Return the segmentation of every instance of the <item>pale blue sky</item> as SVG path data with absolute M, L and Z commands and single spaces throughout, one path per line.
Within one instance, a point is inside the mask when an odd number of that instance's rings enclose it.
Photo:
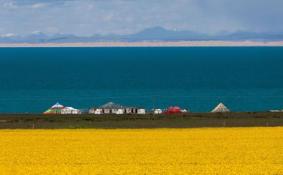
M 21 35 L 39 31 L 46 33 L 65 33 L 79 35 L 106 34 L 113 33 L 120 34 L 133 33 L 150 27 L 161 26 L 168 29 L 179 30 L 190 30 L 205 33 L 232 32 L 242 30 L 256 32 L 283 32 L 283 0 L 0 0 L 0 35 L 10 35 L 14 34 Z

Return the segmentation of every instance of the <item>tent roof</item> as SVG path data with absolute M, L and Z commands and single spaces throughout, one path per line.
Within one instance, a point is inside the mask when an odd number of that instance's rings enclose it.
M 58 109 L 63 108 L 65 107 L 57 102 L 56 104 L 51 107 L 51 109 L 57 109 L 60 108 Z
M 230 111 L 223 103 L 219 103 L 211 112 L 230 112 Z
M 107 103 L 99 107 L 99 108 L 106 109 L 119 109 L 124 108 L 122 105 L 116 104 L 112 102 L 108 102 L 110 103 Z
M 72 107 L 64 107 L 64 109 L 73 110 L 78 110 Z
M 171 106 L 167 109 L 170 110 L 180 110 L 181 108 L 177 106 Z

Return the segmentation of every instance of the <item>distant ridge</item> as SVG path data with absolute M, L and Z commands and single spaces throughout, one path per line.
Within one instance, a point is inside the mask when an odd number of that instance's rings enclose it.
M 242 31 L 231 33 L 227 33 L 210 35 L 191 31 L 185 31 L 169 30 L 162 27 L 156 26 L 158 27 L 148 28 L 144 30 L 133 34 L 123 35 L 110 34 L 108 35 L 95 35 L 87 37 L 78 36 L 67 34 L 45 34 L 41 32 L 36 32 L 29 35 L 21 36 L 12 34 L 0 35 L 0 43 L 66 43 L 103 42 L 132 42 L 155 41 L 165 42 L 168 41 L 261 41 L 265 42 L 272 41 L 283 41 L 283 33 L 259 33 Z

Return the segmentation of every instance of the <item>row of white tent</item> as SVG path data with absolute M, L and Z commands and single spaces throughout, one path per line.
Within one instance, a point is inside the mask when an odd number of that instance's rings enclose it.
M 88 112 L 86 113 L 99 115 L 104 114 L 146 114 L 146 109 L 133 107 L 124 107 L 120 105 L 116 104 L 112 102 L 110 102 L 97 108 L 92 108 L 87 111 Z M 57 103 L 54 105 L 46 111 L 45 110 L 44 114 L 82 114 L 82 111 L 78 109 L 71 107 L 66 107 L 58 103 Z M 230 112 L 230 110 L 222 103 L 221 103 L 217 105 L 211 112 L 217 113 L 226 112 Z M 153 109 L 152 112 L 154 114 L 162 114 L 164 111 L 160 109 Z M 188 110 L 183 110 L 180 112 L 188 112 Z
M 98 115 L 103 114 L 120 114 L 118 115 L 125 114 L 146 114 L 146 110 L 144 108 L 130 107 L 125 107 L 121 105 L 113 103 L 114 102 L 109 102 L 97 108 L 94 107 L 94 108 L 89 109 L 88 113 L 90 114 L 94 114 Z
M 98 108 L 93 108 L 89 109 L 86 113 L 93 114 L 98 114 L 96 115 L 103 114 L 146 114 L 146 110 L 142 108 L 130 107 L 124 107 L 120 105 L 116 104 L 112 103 L 114 102 L 110 102 Z M 61 103 L 57 103 L 43 113 L 45 114 L 80 114 L 84 113 L 80 110 L 72 107 L 66 107 L 60 104 Z

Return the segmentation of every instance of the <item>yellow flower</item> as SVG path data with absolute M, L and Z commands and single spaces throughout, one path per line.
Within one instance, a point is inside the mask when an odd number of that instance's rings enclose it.
M 0 174 L 6 175 L 35 175 L 88 174 L 99 174 L 104 175 L 111 174 L 127 174 L 131 175 L 138 174 L 214 174 L 223 175 L 256 174 L 262 174 L 283 175 L 283 127 L 268 128 L 213 128 L 191 129 L 120 129 L 106 130 L 94 129 L 60 130 L 0 130 Z

